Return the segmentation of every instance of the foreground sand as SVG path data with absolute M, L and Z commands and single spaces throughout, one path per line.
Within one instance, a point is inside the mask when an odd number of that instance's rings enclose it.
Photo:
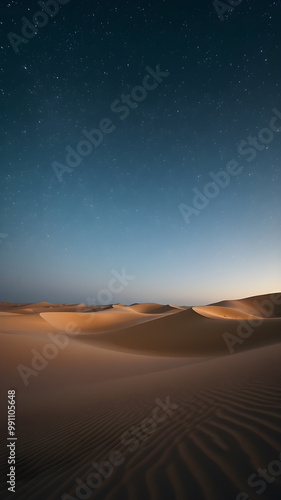
M 1 489 L 1 498 L 53 500 L 75 498 L 110 500 L 240 500 L 254 499 L 281 500 L 281 462 L 279 475 L 277 460 L 281 460 L 281 293 L 193 308 L 183 308 L 153 304 L 117 305 L 106 307 L 77 305 L 27 304 L 2 304 L 0 308 L 1 376 L 1 466 L 7 474 L 7 420 L 7 389 L 16 389 L 17 415 L 17 440 L 16 493 L 8 493 L 4 480 Z M 267 469 L 273 460 L 277 463 L 269 473 L 270 482 L 256 475 L 252 479 L 252 487 L 248 483 L 248 478 L 260 469 Z M 118 450 L 112 465 L 92 466 L 93 462 L 101 464 L 113 457 L 112 450 Z

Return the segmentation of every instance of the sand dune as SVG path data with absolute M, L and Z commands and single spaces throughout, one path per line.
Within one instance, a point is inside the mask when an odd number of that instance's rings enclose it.
M 99 311 L 91 312 L 70 313 L 66 312 L 48 312 L 40 313 L 40 316 L 49 323 L 59 329 L 65 330 L 66 326 L 71 323 L 83 333 L 99 333 L 108 332 L 122 328 L 123 329 L 132 326 L 152 321 L 154 319 L 159 318 L 159 314 L 162 317 L 173 312 L 169 310 L 161 314 L 157 313 L 152 314 L 152 309 L 149 313 L 137 311 L 131 307 L 123 306 L 114 306 L 113 308 Z M 175 312 L 179 312 L 176 309 Z
M 122 464 L 113 466 L 108 478 L 101 477 L 100 486 L 91 489 L 87 498 L 101 500 L 216 500 L 237 499 L 241 491 L 251 499 L 259 499 L 258 488 L 247 484 L 249 476 L 274 461 L 281 459 L 281 364 L 281 341 L 280 294 L 275 294 L 190 308 L 181 308 L 153 303 L 145 304 L 98 306 L 62 304 L 0 304 L 0 335 L 2 358 L 1 390 L 4 395 L 11 387 L 16 390 L 17 412 L 17 489 L 13 497 L 17 500 L 64 500 L 77 497 L 77 477 L 86 484 L 91 473 L 100 474 L 91 464 L 107 462 L 113 449 L 118 450 L 124 460 Z M 280 500 L 281 474 L 267 484 L 263 497 L 267 500 Z M 225 331 L 240 339 L 232 356 L 223 337 Z M 6 427 L 5 421 L 0 458 L 5 473 L 7 467 Z M 26 386 L 18 369 L 20 364 L 33 369 Z M 3 500 L 11 497 L 4 484 L 0 492 Z M 1 401 L 1 414 L 6 415 L 6 396 Z M 62 348 L 57 343 L 59 339 L 67 344 Z M 170 409 L 165 411 L 166 402 L 170 400 Z M 154 420 L 154 409 L 161 420 Z
M 244 340 L 236 346 L 238 352 L 280 341 L 280 321 L 277 317 L 276 310 L 272 314 L 272 318 L 264 318 L 261 312 L 253 314 L 245 311 L 239 302 L 232 302 L 232 307 L 214 306 L 203 306 L 186 309 L 163 306 L 163 310 L 159 304 L 146 304 L 127 306 L 114 305 L 111 309 L 90 313 L 76 313 L 48 312 L 40 313 L 41 317 L 58 330 L 65 331 L 66 325 L 71 323 L 73 328 L 78 329 L 80 340 L 107 348 L 127 352 L 137 352 L 141 354 L 149 354 L 165 356 L 211 356 L 224 355 L 229 352 L 228 346 L 223 337 L 225 332 L 236 337 L 241 328 L 254 332 L 245 342 Z M 261 319 L 259 326 L 252 327 L 240 321 Z M 249 300 L 246 308 L 254 308 Z
M 205 317 L 210 318 L 217 318 L 240 319 L 253 319 L 257 317 L 262 318 L 261 314 L 254 315 L 247 312 L 242 308 L 240 309 L 237 307 L 231 307 L 209 306 L 200 306 L 198 307 L 193 307 L 192 309 L 199 314 Z
M 132 310 L 143 313 L 149 314 L 153 313 L 154 314 L 161 314 L 167 312 L 173 312 L 175 308 L 175 307 L 168 305 L 163 305 L 155 303 L 144 303 L 142 304 L 134 304 L 129 306 L 131 310 Z
M 281 317 L 281 308 L 280 293 L 275 293 L 273 294 L 262 295 L 241 299 L 228 301 L 224 301 L 211 305 L 215 306 L 219 306 L 233 308 L 255 315 L 262 315 L 262 317 Z

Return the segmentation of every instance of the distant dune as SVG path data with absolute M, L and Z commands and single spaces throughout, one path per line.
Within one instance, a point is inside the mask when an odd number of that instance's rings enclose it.
M 214 304 L 210 304 L 213 306 L 217 306 L 228 307 L 236 309 L 255 315 L 262 315 L 263 317 L 267 317 L 264 313 L 265 308 L 270 307 L 269 304 L 273 304 L 274 308 L 273 316 L 271 313 L 270 317 L 281 317 L 281 308 L 280 293 L 276 293 L 272 294 L 268 294 L 256 296 L 251 297 L 242 299 L 228 301 L 224 301 Z M 273 303 L 272 298 L 275 302 Z
M 199 314 L 205 317 L 212 318 L 217 318 L 240 319 L 253 319 L 256 317 L 262 317 L 261 314 L 254 315 L 249 313 L 244 310 L 234 306 L 225 307 L 217 306 L 202 306 L 198 307 L 193 307 L 192 309 Z
M 14 304 L 0 303 L 1 372 L 1 415 L 7 414 L 6 390 L 15 388 L 17 407 L 17 490 L 13 497 L 17 500 L 60 500 L 65 493 L 77 499 L 76 490 L 81 481 L 90 492 L 89 500 L 238 500 L 241 491 L 252 500 L 259 499 L 258 488 L 248 484 L 248 477 L 260 467 L 266 468 L 270 462 L 281 458 L 281 294 L 272 294 L 195 307 L 181 307 L 151 303 L 124 305 L 51 304 L 47 302 Z M 122 464 L 114 466 L 106 479 L 92 464 L 107 462 L 113 449 L 118 450 L 124 459 Z M 270 500 L 280 499 L 281 473 L 268 483 L 263 498 Z M 7 467 L 6 426 L 5 421 L 0 457 L 4 472 Z M 86 486 L 90 473 L 100 474 L 101 480 L 99 487 Z M 11 498 L 5 485 L 1 489 L 1 499 Z M 170 410 L 165 409 L 168 400 L 172 406 Z
M 155 303 L 144 303 L 142 304 L 134 304 L 130 306 L 129 306 L 131 310 L 147 314 L 152 314 L 150 313 L 157 314 L 161 314 L 167 312 L 173 312 L 174 308 L 173 306 L 167 305 L 163 305 Z

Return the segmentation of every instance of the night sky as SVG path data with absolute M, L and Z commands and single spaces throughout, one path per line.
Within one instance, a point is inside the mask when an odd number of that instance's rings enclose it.
M 281 183 L 280 179 L 281 133 L 281 6 L 279 1 L 242 1 L 236 7 L 214 6 L 210 0 L 115 0 L 63 0 L 40 7 L 40 1 L 2 1 L 1 23 L 1 148 L 1 219 L 0 223 L 1 301 L 37 302 L 106 303 L 160 302 L 180 305 L 201 304 L 219 300 L 280 291 L 281 265 Z M 29 27 L 34 15 L 40 27 Z

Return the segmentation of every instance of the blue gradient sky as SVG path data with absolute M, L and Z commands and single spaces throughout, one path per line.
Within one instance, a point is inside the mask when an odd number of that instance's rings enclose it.
M 6 36 L 3 41 L 1 146 L 1 216 L 0 233 L 9 235 L 0 239 L 1 275 L 0 301 L 39 302 L 88 302 L 109 286 L 113 270 L 134 276 L 122 290 L 112 295 L 112 302 L 132 303 L 149 301 L 182 305 L 210 303 L 219 300 L 280 291 L 281 209 L 280 161 L 281 157 L 281 132 L 276 132 L 271 142 L 250 162 L 238 153 L 238 145 L 250 135 L 257 136 L 260 130 L 269 126 L 273 108 L 281 109 L 280 76 L 280 4 L 272 0 L 263 5 L 249 7 L 246 1 L 238 7 L 221 23 L 211 2 L 125 2 L 73 2 L 66 5 L 28 44 L 19 46 L 19 54 L 15 54 Z M 52 167 L 54 161 L 65 163 L 65 146 L 74 148 L 83 137 L 82 130 L 96 128 L 100 119 L 110 117 L 116 128 L 83 162 L 59 181 Z M 209 172 L 225 170 L 227 162 L 235 158 L 242 168 L 205 208 L 187 224 L 178 208 L 181 203 L 192 206 L 194 187 L 202 191 L 210 180 Z M 148 65 L 155 69 L 157 64 L 170 74 L 123 120 L 109 108 L 112 102 L 142 83 Z M 4 31 L 20 33 L 22 16 L 32 17 L 33 10 L 28 11 L 23 1 L 5 10 Z

